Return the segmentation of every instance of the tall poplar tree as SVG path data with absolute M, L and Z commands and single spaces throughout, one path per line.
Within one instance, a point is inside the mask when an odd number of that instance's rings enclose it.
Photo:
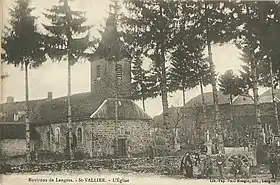
M 49 33 L 45 37 L 47 53 L 54 60 L 61 61 L 65 59 L 68 64 L 68 91 L 67 96 L 68 122 L 67 127 L 69 136 L 68 147 L 70 158 L 72 159 L 74 158 L 73 147 L 74 149 L 73 140 L 72 122 L 71 99 L 71 66 L 75 64 L 79 59 L 86 56 L 85 50 L 89 48 L 89 31 L 91 27 L 85 24 L 86 20 L 85 13 L 80 11 L 74 11 L 69 5 L 67 0 L 59 0 L 59 4 L 54 6 L 45 13 L 44 14 L 46 18 L 50 21 L 49 25 L 45 24 L 44 27 Z
M 26 136 L 26 145 L 27 153 L 26 157 L 28 163 L 31 159 L 30 142 L 30 127 L 31 127 L 29 118 L 30 114 L 29 101 L 29 87 L 28 72 L 30 68 L 36 68 L 40 66 L 46 59 L 42 35 L 38 31 L 37 27 L 35 23 L 36 17 L 31 14 L 34 9 L 31 6 L 31 0 L 17 0 L 14 5 L 10 12 L 11 19 L 9 20 L 10 26 L 6 27 L 5 33 L 2 42 L 2 47 L 5 51 L 3 59 L 6 63 L 14 65 L 16 67 L 20 67 L 24 69 L 25 75 L 24 82 L 25 80 L 25 114 Z

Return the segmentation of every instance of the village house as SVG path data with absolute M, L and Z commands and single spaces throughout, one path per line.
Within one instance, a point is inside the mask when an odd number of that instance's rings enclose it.
M 121 49 L 120 53 L 121 61 L 115 62 L 105 60 L 106 56 L 111 49 L 112 42 L 119 41 L 113 19 L 110 16 L 107 21 L 105 30 L 98 48 L 93 57 L 91 63 L 91 92 L 75 94 L 71 96 L 72 114 L 73 143 L 74 151 L 82 153 L 91 157 L 102 157 L 114 155 L 114 139 L 117 138 L 118 154 L 121 157 L 145 154 L 151 144 L 150 133 L 150 125 L 151 117 L 130 99 L 131 87 L 131 64 L 129 58 L 122 53 L 126 53 Z M 68 147 L 67 118 L 67 97 L 53 98 L 50 91 L 46 99 L 30 101 L 30 116 L 32 132 L 31 136 L 32 138 L 31 146 L 32 150 L 45 150 L 63 154 Z M 22 128 L 16 130 L 21 133 L 10 139 L 10 144 L 16 143 L 22 147 L 21 154 L 24 152 L 25 144 L 23 141 L 25 137 L 24 112 L 24 102 L 14 102 L 12 97 L 9 97 L 7 102 L 1 105 L 2 119 L 0 125 L 15 125 Z M 20 147 L 8 147 L 6 138 L 1 137 L 1 149 L 2 155 L 8 156 L 13 155 L 13 150 Z M 5 133 L 7 129 L 1 126 L 1 133 Z M 14 139 L 22 139 L 19 143 Z

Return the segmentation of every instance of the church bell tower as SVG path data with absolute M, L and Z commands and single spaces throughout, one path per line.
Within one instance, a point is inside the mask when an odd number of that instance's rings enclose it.
M 131 95 L 131 62 L 130 57 L 123 47 L 124 46 L 119 37 L 117 29 L 116 12 L 114 13 L 111 12 L 106 22 L 105 30 L 102 35 L 101 41 L 92 59 L 91 64 L 91 92 L 95 94 L 99 94 L 104 96 L 108 98 L 111 97 L 115 97 L 117 92 L 119 97 L 124 98 L 129 98 Z

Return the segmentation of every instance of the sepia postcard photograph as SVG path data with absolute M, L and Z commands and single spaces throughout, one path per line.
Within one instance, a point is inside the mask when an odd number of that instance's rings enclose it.
M 145 184 L 174 185 L 189 184 L 204 185 L 217 184 L 234 185 L 247 183 L 252 184 L 280 184 L 280 1 L 221 0 L 0 0 L 0 181 L 0 185 L 37 185 L 46 184 L 51 185 L 64 184 L 83 185 L 104 184 L 115 185 L 119 184 L 136 185 Z

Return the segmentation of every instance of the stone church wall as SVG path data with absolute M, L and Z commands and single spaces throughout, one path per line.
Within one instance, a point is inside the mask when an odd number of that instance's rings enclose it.
M 25 139 L 6 139 L 1 141 L 0 142 L 0 146 L 2 154 L 2 155 L 7 156 L 13 156 L 24 155 L 26 152 L 26 143 Z M 33 150 L 34 146 L 34 141 L 30 140 L 31 150 Z
M 91 157 L 101 157 L 111 155 L 113 155 L 114 148 L 113 147 L 113 142 L 115 135 L 115 120 L 89 120 L 87 121 L 73 123 L 73 131 L 75 132 L 77 140 L 77 146 L 75 149 L 76 152 L 81 152 L 90 156 Z M 131 120 L 119 120 L 117 128 L 118 139 L 126 139 L 126 149 L 129 150 L 131 155 L 136 154 L 145 153 L 151 143 L 149 121 Z M 41 140 L 39 149 L 44 150 L 48 150 L 54 152 L 64 153 L 66 146 L 66 122 L 61 124 L 54 124 L 43 126 L 37 127 L 37 131 L 41 136 Z M 78 135 L 78 128 L 81 128 L 82 132 L 82 139 L 80 142 Z M 58 128 L 60 131 L 59 143 L 56 135 Z M 50 138 L 47 137 L 51 129 L 52 133 Z
M 146 152 L 151 142 L 150 133 L 150 129 L 148 121 L 126 120 L 120 120 L 117 127 L 118 139 L 126 139 L 126 148 L 131 151 L 129 153 L 132 155 L 138 154 Z M 113 141 L 115 137 L 115 120 L 99 120 L 101 121 L 96 121 L 92 123 L 92 128 L 93 138 L 96 142 L 96 147 L 93 147 L 93 156 L 99 156 L 108 154 L 112 155 L 114 150 L 113 145 Z M 102 143 L 102 140 L 107 141 Z

